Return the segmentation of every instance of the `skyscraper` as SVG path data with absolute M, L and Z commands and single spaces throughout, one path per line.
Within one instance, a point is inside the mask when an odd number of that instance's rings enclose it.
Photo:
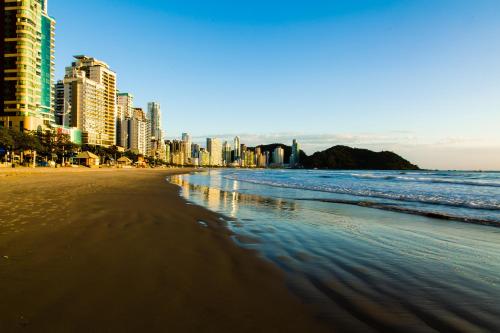
M 224 165 L 229 166 L 232 162 L 232 148 L 230 144 L 226 141 L 225 141 L 223 145 L 223 159 Z
M 29 5 L 24 1 L 1 1 L 0 6 L 0 15 L 3 26 L 0 30 L 0 49 L 2 58 L 0 62 L 0 126 L 6 126 L 22 130 L 34 130 L 48 128 L 54 121 L 54 108 L 53 104 L 54 94 L 54 54 L 55 32 L 55 20 L 47 15 L 47 0 L 32 0 Z
M 213 166 L 221 166 L 223 165 L 222 160 L 222 145 L 220 139 L 214 138 L 207 138 L 207 149 L 210 154 L 210 165 Z
M 106 134 L 104 115 L 105 114 L 103 101 L 104 97 L 104 86 L 86 77 L 86 73 L 75 66 L 66 68 L 64 81 L 64 100 L 61 113 L 63 114 L 62 120 L 65 127 L 75 127 L 82 131 L 83 144 L 97 145 L 101 145 L 105 146 L 109 139 Z
M 240 139 L 237 135 L 234 139 L 234 159 L 237 163 L 241 158 L 241 148 Z
M 292 151 L 290 159 L 290 167 L 296 167 L 300 162 L 300 146 L 297 141 L 298 140 L 294 139 L 292 145 Z
M 151 131 L 151 139 L 158 140 L 162 140 L 162 135 L 163 137 L 161 126 L 161 113 L 160 104 L 155 102 L 151 102 L 149 103 L 148 104 L 148 112 L 147 116 L 150 121 Z
M 186 160 L 190 159 L 192 156 L 192 145 L 191 136 L 187 133 L 182 133 L 182 140 L 185 144 L 186 146 L 186 152 L 185 150 L 186 156 Z
M 273 164 L 278 167 L 282 167 L 284 163 L 284 149 L 281 147 L 276 147 L 273 153 Z
M 72 66 L 66 68 L 66 74 L 64 80 L 64 86 L 65 112 L 69 114 L 67 121 L 65 116 L 65 126 L 76 127 L 83 131 L 83 144 L 110 146 L 115 145 L 116 129 L 116 74 L 110 70 L 108 65 L 103 62 L 87 56 L 75 56 L 76 61 L 72 63 Z
M 149 131 L 148 128 L 149 126 L 147 117 L 142 108 L 134 108 L 132 118 L 128 122 L 128 145 L 130 150 L 134 152 L 139 154 L 146 155 L 147 151 L 147 140 Z
M 63 125 L 64 118 L 65 114 L 64 87 L 64 82 L 60 79 L 55 85 L 54 89 L 55 91 L 55 103 L 54 107 L 55 111 L 55 123 L 59 125 Z
M 133 116 L 134 110 L 134 98 L 132 94 L 125 92 L 117 93 L 117 114 L 116 118 L 117 128 L 116 145 L 123 147 L 126 149 L 131 149 L 128 145 L 129 140 L 128 125 Z

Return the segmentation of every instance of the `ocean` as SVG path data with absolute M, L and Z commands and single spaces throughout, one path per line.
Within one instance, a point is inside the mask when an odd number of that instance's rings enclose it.
M 500 173 L 491 172 L 371 171 L 274 170 L 220 169 L 172 177 L 170 181 L 181 186 L 181 195 L 191 202 L 208 208 L 224 216 L 223 221 L 234 233 L 233 239 L 240 246 L 256 251 L 261 256 L 285 271 L 289 288 L 334 328 L 345 331 L 445 332 L 495 332 L 500 326 Z

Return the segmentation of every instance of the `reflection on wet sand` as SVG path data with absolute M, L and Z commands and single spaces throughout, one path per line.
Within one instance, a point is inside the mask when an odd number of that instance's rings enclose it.
M 268 198 L 256 195 L 238 192 L 238 182 L 234 180 L 234 186 L 232 186 L 232 191 L 225 191 L 215 187 L 211 187 L 203 185 L 190 184 L 183 175 L 179 175 L 171 177 L 170 181 L 175 184 L 181 187 L 183 197 L 190 201 L 193 192 L 200 193 L 203 195 L 204 203 L 210 210 L 221 212 L 225 212 L 230 211 L 229 216 L 233 218 L 237 218 L 238 209 L 240 205 L 250 206 L 256 208 L 266 207 L 282 211 L 295 211 L 297 208 L 297 203 L 293 201 L 288 201 L 281 198 Z

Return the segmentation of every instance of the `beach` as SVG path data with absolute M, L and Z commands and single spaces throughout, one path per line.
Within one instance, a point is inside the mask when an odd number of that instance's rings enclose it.
M 318 332 L 327 331 L 321 322 L 313 316 L 310 308 L 288 291 L 283 274 L 270 263 L 258 257 L 255 252 L 237 246 L 230 238 L 230 232 L 221 221 L 220 216 L 204 208 L 190 204 L 179 196 L 179 188 L 165 181 L 167 175 L 189 171 L 172 169 L 154 170 L 120 170 L 63 169 L 59 170 L 0 170 L 0 332 Z

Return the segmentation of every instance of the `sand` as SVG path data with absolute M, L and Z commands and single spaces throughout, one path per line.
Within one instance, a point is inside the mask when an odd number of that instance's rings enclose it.
M 189 205 L 179 196 L 177 187 L 166 182 L 165 177 L 176 170 L 66 170 L 0 170 L 0 332 L 322 332 L 326 329 L 311 313 L 310 309 L 290 293 L 286 286 L 283 274 L 271 264 L 261 259 L 254 253 L 236 246 L 217 215 L 201 207 Z

